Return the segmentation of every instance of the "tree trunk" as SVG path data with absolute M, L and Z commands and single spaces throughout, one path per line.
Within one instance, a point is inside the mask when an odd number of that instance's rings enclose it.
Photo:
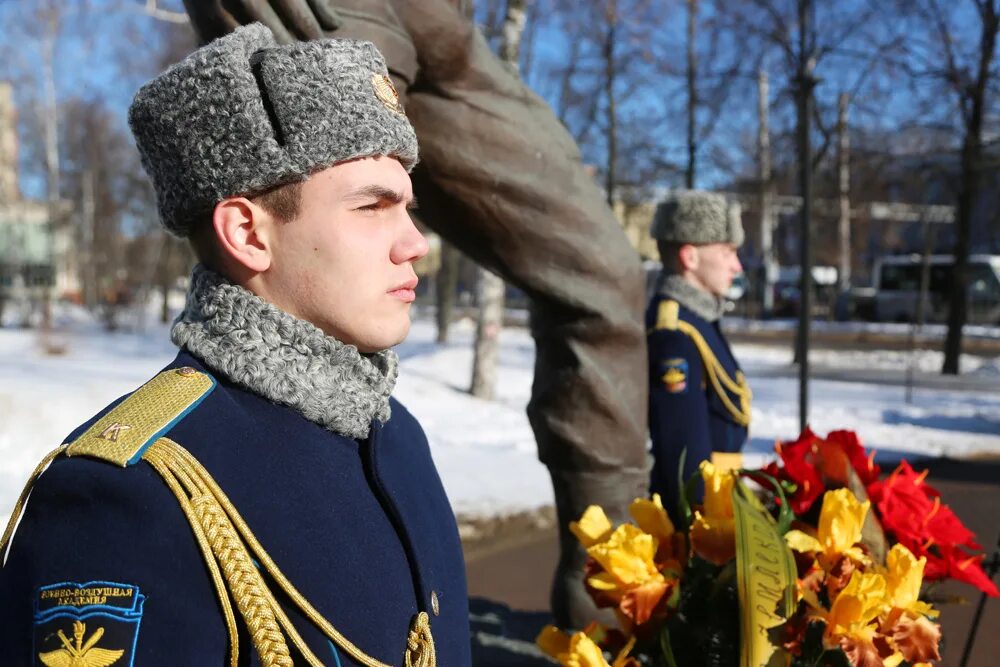
M 848 97 L 847 93 L 842 93 L 839 98 L 838 129 L 838 150 L 839 214 L 838 227 L 839 235 L 839 286 L 841 290 L 845 290 L 849 287 L 851 274 L 850 183 L 849 150 L 849 137 L 847 120 L 848 102 Z
M 502 329 L 505 284 L 503 279 L 483 269 L 480 269 L 478 290 L 479 314 L 477 326 L 472 379 L 470 391 L 473 396 L 487 400 L 494 399 L 497 380 L 497 366 L 499 355 L 499 336 Z
M 994 4 L 989 1 L 983 8 L 979 58 L 977 78 L 967 90 L 958 93 L 968 95 L 971 108 L 967 121 L 961 156 L 960 181 L 957 206 L 955 258 L 950 296 L 947 333 L 945 343 L 942 373 L 956 375 L 960 372 L 963 328 L 967 319 L 968 291 L 968 259 L 973 209 L 979 193 L 982 146 L 982 125 L 991 65 L 996 45 L 1000 17 Z
M 41 311 L 43 332 L 51 328 L 51 304 L 53 288 L 58 275 L 58 263 L 55 250 L 55 236 L 57 229 L 58 204 L 60 195 L 60 170 L 58 144 L 58 118 L 54 71 L 56 42 L 59 34 L 59 8 L 50 5 L 45 13 L 46 26 L 42 42 L 42 65 L 44 96 L 44 114 L 45 156 L 47 176 L 47 185 L 46 190 L 49 239 L 49 255 L 52 271 L 51 284 L 42 285 Z
M 472 377 L 470 391 L 473 396 L 488 400 L 494 399 L 497 378 L 497 367 L 499 355 L 499 336 L 502 329 L 505 300 L 505 284 L 502 278 L 480 267 L 478 273 L 478 301 L 479 305 Z M 519 72 L 519 58 L 522 36 L 525 28 L 527 0 L 508 0 L 507 9 L 502 31 L 503 39 L 500 49 L 500 57 L 516 76 Z
M 796 361 L 799 366 L 799 402 L 800 430 L 804 430 L 808 424 L 809 406 L 809 338 L 812 304 L 812 224 L 811 220 L 812 158 L 810 135 L 810 124 L 813 100 L 813 90 L 816 83 L 813 73 L 814 62 L 811 57 L 808 37 L 811 26 L 812 13 L 810 0 L 799 0 L 798 6 L 799 18 L 799 67 L 796 84 L 798 133 L 798 162 L 801 199 L 800 268 L 800 285 L 799 316 L 796 351 Z
M 161 324 L 167 324 L 170 318 L 169 307 L 169 303 L 170 287 L 173 280 L 173 274 L 172 270 L 173 240 L 169 238 L 164 238 L 162 250 L 160 257 L 159 284 L 162 298 L 160 313 L 160 320 Z
M 459 261 L 461 256 L 458 250 L 442 238 L 441 243 L 441 264 L 435 279 L 436 305 L 437 342 L 442 344 L 447 342 L 449 327 L 452 320 L 457 289 Z
M 773 312 L 773 285 L 775 281 L 777 270 L 774 259 L 773 244 L 774 221 L 773 216 L 773 188 L 771 164 L 771 154 L 769 128 L 769 90 L 767 73 L 762 68 L 758 76 L 758 102 L 759 124 L 758 139 L 760 194 L 760 239 L 762 299 L 762 315 L 769 318 Z
M 606 12 L 607 32 L 604 46 L 605 74 L 605 86 L 607 122 L 607 157 L 605 179 L 606 198 L 609 206 L 614 210 L 614 192 L 616 180 L 617 126 L 616 100 L 614 87 L 615 81 L 615 47 L 617 16 L 617 5 L 616 0 L 607 0 Z
M 698 0 L 687 0 L 688 15 L 687 32 L 687 72 L 688 112 L 687 135 L 688 158 L 685 176 L 685 181 L 687 189 L 694 189 L 696 180 L 697 142 L 696 112 L 698 101 L 696 81 L 697 81 L 697 59 L 695 45 L 698 5 Z
M 81 252 L 82 256 L 81 267 L 82 271 L 81 280 L 84 305 L 89 309 L 94 310 L 98 305 L 99 295 L 95 246 L 96 240 L 96 221 L 94 195 L 94 172 L 88 168 L 83 171 L 81 185 L 82 245 Z

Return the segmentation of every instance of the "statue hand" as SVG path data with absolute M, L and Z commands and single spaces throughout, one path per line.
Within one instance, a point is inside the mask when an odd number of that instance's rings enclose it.
M 263 23 L 272 31 L 279 42 L 288 43 L 294 41 L 320 38 L 338 29 L 342 22 L 329 0 L 183 0 L 186 10 L 196 31 L 203 42 L 225 35 L 240 25 L 245 25 L 255 22 Z

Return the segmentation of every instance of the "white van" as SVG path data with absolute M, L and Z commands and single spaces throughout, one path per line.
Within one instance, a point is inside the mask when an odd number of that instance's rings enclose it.
M 883 257 L 876 261 L 873 275 L 875 320 L 885 322 L 912 322 L 917 319 L 923 260 L 921 254 Z M 1000 255 L 977 254 L 969 256 L 968 277 L 968 290 L 969 306 L 967 322 L 978 324 L 1000 324 Z M 929 277 L 925 316 L 927 322 L 943 322 L 947 319 L 954 260 L 950 255 L 933 255 L 928 258 Z

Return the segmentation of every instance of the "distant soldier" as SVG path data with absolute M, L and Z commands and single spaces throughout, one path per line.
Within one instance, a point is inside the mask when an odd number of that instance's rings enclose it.
M 649 354 L 650 424 L 654 461 L 650 490 L 662 494 L 671 513 L 676 512 L 682 452 L 684 456 L 683 479 L 690 478 L 713 452 L 739 452 L 748 436 L 751 392 L 720 327 L 727 291 L 743 269 L 736 252 L 744 237 L 737 208 L 729 208 L 723 196 L 706 192 L 686 191 L 673 196 L 658 206 L 650 233 L 657 241 L 663 268 L 646 315 Z

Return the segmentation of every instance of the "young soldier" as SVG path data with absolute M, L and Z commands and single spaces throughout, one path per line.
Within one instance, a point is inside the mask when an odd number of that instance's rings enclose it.
M 751 394 L 739 366 L 719 327 L 724 308 L 724 296 L 742 268 L 736 252 L 744 237 L 737 208 L 729 209 L 722 195 L 688 190 L 671 197 L 658 206 L 650 233 L 657 241 L 663 269 L 647 312 L 650 396 L 649 415 L 654 461 L 650 490 L 660 493 L 672 514 L 677 510 L 679 474 L 686 480 L 696 473 L 701 462 L 710 458 L 712 452 L 735 452 L 741 450 L 748 433 Z M 685 465 L 680 471 L 682 453 Z
M 470 665 L 470 646 L 464 566 L 455 521 L 418 422 L 390 396 L 398 369 L 393 347 L 407 335 L 416 279 L 411 265 L 428 250 L 406 211 L 413 197 L 408 172 L 417 160 L 417 143 L 377 50 L 369 42 L 327 40 L 279 46 L 265 27 L 253 24 L 202 48 L 139 90 L 130 111 L 130 124 L 158 197 L 161 222 L 173 233 L 190 239 L 202 264 L 195 269 L 187 302 L 170 335 L 182 350 L 162 373 L 76 430 L 38 469 L 27 505 L 0 576 L 0 640 L 6 665 L 243 665 L 292 665 Z M 23 495 L 3 542 L 8 539 L 24 503 Z
M 421 203 L 422 219 L 446 240 L 526 293 L 531 302 L 530 326 L 537 353 L 528 414 L 542 462 L 550 471 L 559 526 L 560 555 L 552 589 L 552 612 L 562 627 L 584 627 L 597 611 L 584 587 L 583 574 L 587 556 L 569 527 L 591 503 L 601 505 L 615 522 L 627 521 L 630 501 L 645 493 L 650 476 L 646 453 L 646 387 L 634 379 L 644 373 L 646 358 L 641 320 L 644 303 L 642 273 L 638 258 L 591 176 L 583 168 L 578 147 L 552 110 L 498 58 L 476 27 L 470 0 L 184 0 L 193 27 L 204 41 L 222 35 L 241 23 L 260 21 L 270 26 L 279 40 L 343 37 L 371 40 L 380 48 L 421 143 L 421 165 L 413 174 L 413 186 Z

